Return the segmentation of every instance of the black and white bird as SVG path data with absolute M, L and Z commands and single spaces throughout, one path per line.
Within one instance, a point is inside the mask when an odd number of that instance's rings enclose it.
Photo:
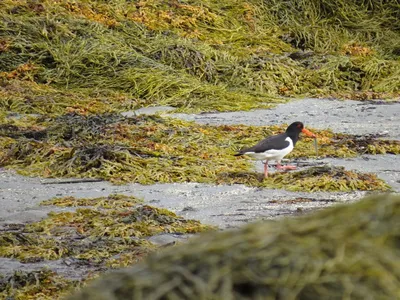
M 282 170 L 293 170 L 297 168 L 294 166 L 282 166 L 281 161 L 283 157 L 290 153 L 293 149 L 299 138 L 299 135 L 301 132 L 310 137 L 317 137 L 313 133 L 306 129 L 304 127 L 303 123 L 297 121 L 288 126 L 285 132 L 280 134 L 268 137 L 262 140 L 254 146 L 240 150 L 235 156 L 247 155 L 251 157 L 256 160 L 265 160 L 264 165 L 264 176 L 268 178 L 268 161 L 272 160 L 277 162 L 276 168 Z

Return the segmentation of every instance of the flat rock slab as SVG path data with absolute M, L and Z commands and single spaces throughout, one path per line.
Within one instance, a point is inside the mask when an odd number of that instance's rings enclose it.
M 174 114 L 171 116 L 186 120 L 194 121 L 201 124 L 220 125 L 225 124 L 229 125 L 238 124 L 263 126 L 270 125 L 275 125 L 285 123 L 289 124 L 295 121 L 303 121 L 306 127 L 313 127 L 319 129 L 331 129 L 335 132 L 364 135 L 369 134 L 378 134 L 393 139 L 400 139 L 400 102 L 372 101 L 361 101 L 317 99 L 308 98 L 292 101 L 284 104 L 280 104 L 271 109 L 264 109 L 242 112 L 208 113 L 200 114 Z

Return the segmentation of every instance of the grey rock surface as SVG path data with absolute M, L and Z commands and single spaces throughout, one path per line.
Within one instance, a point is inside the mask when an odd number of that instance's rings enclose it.
M 0 213 L 0 225 L 8 223 L 20 223 L 39 220 L 54 208 L 48 207 L 42 208 L 37 205 L 42 201 L 54 197 L 72 196 L 77 197 L 98 197 L 116 193 L 135 196 L 143 199 L 151 205 L 169 209 L 184 217 L 199 220 L 204 223 L 219 226 L 223 228 L 234 227 L 261 218 L 269 219 L 325 207 L 338 202 L 352 201 L 360 198 L 365 192 L 339 193 L 320 192 L 316 193 L 292 192 L 281 190 L 257 188 L 240 185 L 214 185 L 191 183 L 157 184 L 151 185 L 129 184 L 121 186 L 116 186 L 106 182 L 95 182 L 67 184 L 42 184 L 39 178 L 29 178 L 23 177 L 11 171 L 1 170 L 0 175 L 1 180 L 0 189 L 0 202 L 2 209 Z M 68 210 L 64 208 L 56 211 Z
M 335 132 L 364 135 L 365 134 L 380 134 L 393 139 L 400 139 L 400 102 L 370 101 L 349 101 L 307 98 L 277 105 L 274 109 L 265 109 L 242 112 L 208 113 L 200 114 L 196 115 L 192 114 L 173 114 L 174 117 L 197 122 L 203 124 L 217 125 L 224 124 L 238 124 L 264 126 L 269 125 L 275 125 L 285 123 L 291 123 L 295 121 L 303 121 L 306 127 L 313 127 L 319 129 L 331 129 Z

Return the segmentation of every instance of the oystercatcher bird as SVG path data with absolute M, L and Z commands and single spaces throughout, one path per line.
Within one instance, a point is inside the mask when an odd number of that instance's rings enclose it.
M 245 148 L 239 151 L 235 156 L 247 155 L 251 157 L 256 160 L 265 160 L 264 165 L 264 176 L 268 178 L 268 161 L 273 160 L 277 162 L 276 168 L 282 170 L 293 170 L 297 167 L 288 165 L 286 166 L 282 166 L 281 163 L 282 158 L 291 152 L 299 138 L 299 135 L 301 132 L 310 137 L 317 137 L 313 133 L 306 129 L 304 127 L 303 123 L 298 121 L 293 123 L 287 127 L 286 132 L 266 138 L 254 146 L 249 148 Z

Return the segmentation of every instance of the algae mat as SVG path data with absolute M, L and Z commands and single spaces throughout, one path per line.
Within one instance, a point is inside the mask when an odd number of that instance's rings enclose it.
M 341 191 L 364 190 L 385 190 L 389 188 L 373 174 L 364 174 L 339 168 L 316 167 L 291 173 L 276 173 L 264 180 L 251 171 L 252 167 L 248 160 L 233 157 L 236 150 L 246 145 L 252 144 L 266 136 L 284 131 L 286 125 L 263 127 L 239 126 L 208 126 L 157 116 L 146 116 L 124 117 L 118 114 L 86 115 L 71 113 L 52 118 L 38 117 L 28 117 L 24 120 L 5 117 L 0 129 L 0 141 L 3 146 L 0 156 L 0 164 L 17 170 L 23 175 L 51 177 L 85 177 L 109 180 L 115 183 L 134 182 L 144 184 L 160 182 L 190 182 L 228 184 L 241 183 L 251 186 L 283 188 L 295 191 Z M 400 153 L 400 144 L 396 141 L 359 137 L 318 130 L 320 148 L 319 157 L 349 157 L 361 154 Z M 304 138 L 289 157 L 294 158 L 312 157 L 314 154 L 310 139 Z
M 159 247 L 153 243 L 151 238 L 163 233 L 186 234 L 192 234 L 212 229 L 212 227 L 201 224 L 197 221 L 184 219 L 169 211 L 143 204 L 138 198 L 121 195 L 111 195 L 107 197 L 79 199 L 73 197 L 55 198 L 41 202 L 42 206 L 50 206 L 54 209 L 62 207 L 71 209 L 48 213 L 48 217 L 40 221 L 26 224 L 8 224 L 0 233 L 0 256 L 14 259 L 24 263 L 33 263 L 40 266 L 47 265 L 51 267 L 36 271 L 16 271 L 11 275 L 0 278 L 0 297 L 18 299 L 56 299 L 67 290 L 77 286 L 82 285 L 82 281 L 108 269 L 131 265 Z M 58 274 L 50 269 L 55 266 L 51 262 L 62 260 L 66 266 L 62 273 Z M 76 268 L 81 269 L 81 275 L 76 279 L 65 278 L 65 272 L 72 273 Z
M 0 2 L 0 53 L 1 109 L 24 113 L 64 113 L 69 110 L 99 112 L 138 108 L 149 105 L 170 105 L 184 111 L 235 111 L 272 106 L 283 101 L 280 96 L 330 96 L 370 99 L 399 97 L 399 63 L 398 4 L 392 1 L 331 1 L 319 0 L 312 4 L 305 0 L 277 1 L 192 1 L 186 4 L 175 1 L 148 0 L 137 3 L 117 0 L 76 2 L 64 0 L 28 1 L 8 0 Z
M 275 222 L 255 223 L 237 230 L 205 235 L 182 245 L 156 253 L 134 267 L 109 274 L 86 287 L 80 293 L 73 295 L 68 299 L 124 299 L 128 298 L 152 300 L 161 299 L 336 299 L 397 299 L 400 293 L 400 253 L 398 247 L 400 219 L 400 197 L 395 195 L 382 195 L 368 198 L 351 205 L 339 206 L 298 218 L 285 219 Z

